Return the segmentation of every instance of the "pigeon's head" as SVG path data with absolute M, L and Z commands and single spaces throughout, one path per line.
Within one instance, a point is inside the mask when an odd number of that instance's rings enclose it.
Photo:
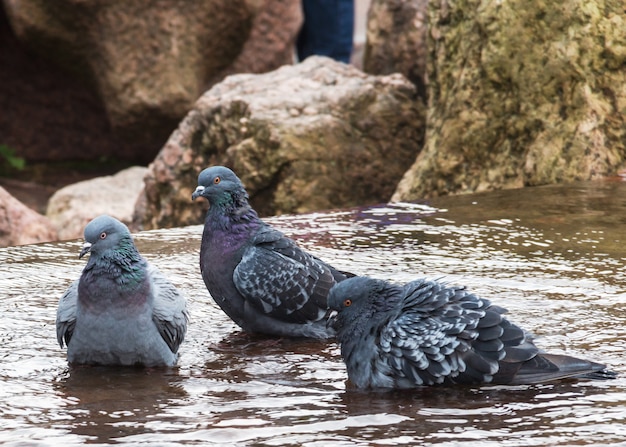
M 221 166 L 213 166 L 203 170 L 199 175 L 198 180 L 198 185 L 192 196 L 192 201 L 199 197 L 203 197 L 208 200 L 211 206 L 228 203 L 244 199 L 247 200 L 248 196 L 240 180 L 233 171 L 228 168 Z
M 327 315 L 328 319 L 326 323 L 337 331 L 339 336 L 345 331 L 351 331 L 359 328 L 363 329 L 363 325 L 376 311 L 377 307 L 377 302 L 380 298 L 381 292 L 386 286 L 385 281 L 363 276 L 355 276 L 342 281 L 334 285 L 329 293 L 327 305 L 329 309 Z
M 84 234 L 85 242 L 79 256 L 80 259 L 89 252 L 95 255 L 100 254 L 112 249 L 116 249 L 124 242 L 132 242 L 132 238 L 129 229 L 120 221 L 108 215 L 101 215 L 88 223 L 84 230 Z

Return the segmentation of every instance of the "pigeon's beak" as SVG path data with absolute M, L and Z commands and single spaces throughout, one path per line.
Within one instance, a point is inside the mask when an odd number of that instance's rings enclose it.
M 338 311 L 329 308 L 325 315 L 326 321 L 326 326 L 327 328 L 332 326 L 336 319 L 337 314 L 338 316 Z
M 84 242 L 83 246 L 79 255 L 79 259 L 80 259 L 88 253 L 89 253 L 92 247 L 92 244 L 88 242 Z
M 203 186 L 198 186 L 194 192 L 193 192 L 191 197 L 192 199 L 192 201 L 201 196 L 205 189 L 205 187 Z

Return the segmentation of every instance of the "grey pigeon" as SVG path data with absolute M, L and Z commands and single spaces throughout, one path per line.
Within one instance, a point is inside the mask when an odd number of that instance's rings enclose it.
M 396 388 L 403 389 L 429 385 L 462 383 L 469 384 L 531 384 L 570 377 L 602 379 L 615 377 L 615 373 L 606 370 L 604 365 L 568 356 L 541 353 L 524 330 L 508 321 L 503 315 L 506 310 L 472 294 L 462 287 L 448 286 L 440 282 L 422 279 L 410 282 L 403 286 L 367 277 L 353 277 L 334 286 L 329 295 L 328 323 L 336 329 L 350 383 L 357 388 Z
M 90 253 L 89 259 L 79 279 L 72 283 L 59 301 L 56 323 L 57 338 L 61 347 L 66 343 L 68 361 L 72 364 L 117 365 L 142 365 L 148 367 L 171 366 L 176 363 L 178 356 L 177 351 L 185 336 L 188 319 L 185 298 L 168 279 L 140 255 L 128 229 L 123 223 L 109 216 L 103 215 L 92 220 L 84 229 L 85 242 L 78 258 Z
M 209 203 L 202 239 L 200 254 L 200 266 L 203 279 L 212 297 L 228 316 L 246 332 L 280 336 L 327 338 L 334 336 L 334 330 L 326 326 L 324 317 L 327 307 L 327 295 L 331 287 L 348 276 L 298 247 L 295 242 L 260 219 L 248 201 L 249 197 L 240 180 L 230 169 L 219 165 L 202 170 L 198 178 L 198 186 L 192 196 L 192 200 L 203 196 Z

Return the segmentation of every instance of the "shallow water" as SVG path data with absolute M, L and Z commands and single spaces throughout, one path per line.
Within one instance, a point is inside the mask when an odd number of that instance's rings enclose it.
M 537 386 L 428 388 L 409 392 L 361 392 L 345 389 L 346 376 L 336 343 L 256 338 L 241 333 L 209 298 L 199 273 L 198 260 L 201 226 L 139 233 L 136 238 L 141 252 L 187 293 L 192 319 L 177 368 L 148 370 L 129 368 L 67 368 L 64 351 L 56 343 L 54 324 L 57 300 L 71 281 L 78 277 L 86 261 L 77 259 L 81 241 L 0 249 L 0 444 L 5 445 L 252 445 L 358 446 L 377 445 L 496 446 L 612 445 L 626 442 L 626 365 L 624 361 L 626 306 L 626 183 L 602 182 L 442 198 L 423 204 L 394 204 L 360 209 L 267 219 L 317 255 L 341 269 L 402 282 L 422 275 L 464 285 L 510 310 L 510 318 L 538 336 L 537 344 L 549 351 L 586 357 L 604 363 L 621 375 L 616 380 L 603 382 L 560 382 Z

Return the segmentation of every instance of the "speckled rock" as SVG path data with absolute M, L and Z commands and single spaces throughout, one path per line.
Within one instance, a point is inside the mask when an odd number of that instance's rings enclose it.
M 197 184 L 197 176 L 206 166 L 219 164 L 229 166 L 239 175 L 251 196 L 252 205 L 263 215 L 301 212 L 387 201 L 394 190 L 396 183 L 421 147 L 425 109 L 417 99 L 415 86 L 400 75 L 370 76 L 355 68 L 324 57 L 311 57 L 297 65 L 283 67 L 267 74 L 230 76 L 203 95 L 179 126 L 149 168 L 145 191 L 138 203 L 135 220 L 146 229 L 200 223 L 203 215 L 202 205 L 192 203 L 190 197 Z
M 395 73 L 401 73 L 417 86 L 419 95 L 426 98 L 426 64 L 428 51 L 427 42 L 427 14 L 428 0 L 372 0 L 368 12 L 367 20 L 366 43 L 364 53 L 363 66 L 364 72 L 380 75 Z
M 626 69 L 626 12 L 622 1 L 611 0 L 546 2 L 542 0 L 494 2 L 432 0 L 429 5 L 429 31 L 432 38 L 428 71 L 429 120 L 424 148 L 397 188 L 392 200 L 408 200 L 453 193 L 464 193 L 598 178 L 615 172 L 623 165 L 626 154 Z
M 114 175 L 94 178 L 69 185 L 56 191 L 48 202 L 48 206 L 46 214 L 58 234 L 58 238 L 62 240 L 78 238 L 82 237 L 85 225 L 94 218 L 102 214 L 107 214 L 129 225 L 131 225 L 136 201 L 144 186 L 143 180 L 148 168 L 136 166 L 123 170 Z

